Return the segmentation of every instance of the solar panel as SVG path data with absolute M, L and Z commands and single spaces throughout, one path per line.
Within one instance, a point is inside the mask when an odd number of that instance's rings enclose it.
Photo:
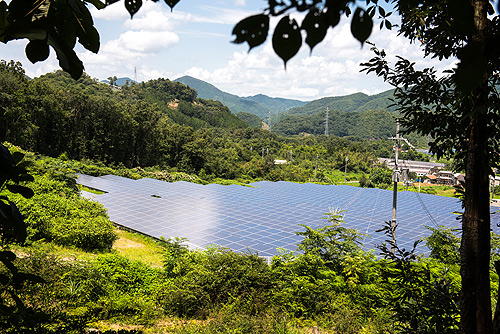
M 76 182 L 106 192 L 100 195 L 82 192 L 82 196 L 98 201 L 106 208 L 111 220 L 124 227 L 158 238 L 185 237 L 192 247 L 202 247 L 214 244 L 229 248 L 238 252 L 251 251 L 263 256 L 278 255 L 277 248 L 295 250 L 302 237 L 296 235 L 294 231 L 305 231 L 301 224 L 316 228 L 326 226 L 325 214 L 332 208 L 344 210 L 345 227 L 354 228 L 368 236 L 362 237 L 365 249 L 373 249 L 388 238 L 384 235 L 375 231 L 383 226 L 384 222 L 392 219 L 392 191 L 372 188 L 362 188 L 343 185 L 326 185 L 263 181 L 252 183 L 250 187 L 233 185 L 225 186 L 215 184 L 203 185 L 182 181 L 171 183 L 147 178 L 136 180 L 110 175 L 95 177 L 80 174 Z M 399 246 L 407 249 L 412 247 L 415 240 L 431 234 L 424 226 L 443 225 L 450 228 L 458 228 L 460 224 L 454 212 L 462 210 L 458 199 L 413 192 L 398 192 L 397 239 Z M 492 227 L 496 233 L 500 219 L 496 213 L 492 217 Z M 427 251 L 423 244 L 419 251 Z

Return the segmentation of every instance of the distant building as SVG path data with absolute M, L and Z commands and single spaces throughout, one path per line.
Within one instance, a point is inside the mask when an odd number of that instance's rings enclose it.
M 425 178 L 424 183 L 436 184 L 437 182 L 437 176 L 433 174 L 429 174 L 425 175 Z
M 437 173 L 436 183 L 437 182 L 438 184 L 447 185 L 455 185 L 457 184 L 457 180 L 454 173 L 451 171 L 442 171 L 442 170 Z
M 433 162 L 427 162 L 407 160 L 399 160 L 399 169 L 409 169 L 410 172 L 415 172 L 419 176 L 423 176 L 428 174 L 432 174 L 431 169 L 435 168 L 437 170 L 444 168 L 445 164 L 441 163 Z M 388 168 L 393 169 L 394 167 L 394 160 L 386 158 L 378 158 L 378 162 L 381 164 L 386 164 Z
M 286 164 L 287 162 L 287 160 L 281 160 L 275 159 L 274 162 L 275 165 L 282 164 Z

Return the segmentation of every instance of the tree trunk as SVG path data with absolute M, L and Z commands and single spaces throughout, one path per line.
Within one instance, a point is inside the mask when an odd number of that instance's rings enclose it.
M 487 100 L 487 82 L 488 76 L 486 66 L 482 74 L 482 82 L 474 91 L 471 97 L 471 106 L 469 116 L 469 120 L 466 167 L 465 211 L 462 219 L 461 266 L 462 288 L 460 301 L 461 317 L 460 331 L 464 334 L 478 333 L 487 334 L 493 333 L 491 306 L 489 270 L 490 248 L 490 213 L 489 190 L 489 176 L 490 172 L 486 131 L 487 125 L 485 116 L 488 111 Z M 478 47 L 477 57 L 486 64 L 485 43 L 484 33 L 486 28 L 488 0 L 471 0 L 474 8 L 474 21 L 476 29 L 471 41 Z
M 494 316 L 493 321 L 493 334 L 500 334 L 500 287 L 499 285 L 497 292 L 497 302 Z M 494 265 L 497 273 L 500 277 L 500 261 L 495 261 Z

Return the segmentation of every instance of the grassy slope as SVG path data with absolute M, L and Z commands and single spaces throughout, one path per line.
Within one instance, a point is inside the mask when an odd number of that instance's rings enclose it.
M 154 268 L 162 268 L 162 247 L 153 239 L 143 235 L 119 229 L 117 231 L 119 238 L 114 242 L 113 248 L 117 253 L 133 261 L 140 261 Z

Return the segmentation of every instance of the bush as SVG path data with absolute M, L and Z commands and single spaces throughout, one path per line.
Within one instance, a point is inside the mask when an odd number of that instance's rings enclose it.
M 214 247 L 204 251 L 186 251 L 173 244 L 166 248 L 166 274 L 173 279 L 171 285 L 158 297 L 166 310 L 170 314 L 182 317 L 195 316 L 201 318 L 206 317 L 212 310 L 234 304 L 238 304 L 241 309 L 250 314 L 256 314 L 264 310 L 268 305 L 269 295 L 273 285 L 269 267 L 264 260 L 255 254 L 248 254 L 236 253 L 228 249 Z
M 26 219 L 29 241 L 44 239 L 65 246 L 75 246 L 87 251 L 100 250 L 110 250 L 117 237 L 112 223 L 108 218 L 106 211 L 101 204 L 83 198 L 72 188 L 68 187 L 66 182 L 51 178 L 47 173 L 36 177 L 32 187 L 35 193 L 32 198 L 26 199 L 18 195 L 13 197 Z

